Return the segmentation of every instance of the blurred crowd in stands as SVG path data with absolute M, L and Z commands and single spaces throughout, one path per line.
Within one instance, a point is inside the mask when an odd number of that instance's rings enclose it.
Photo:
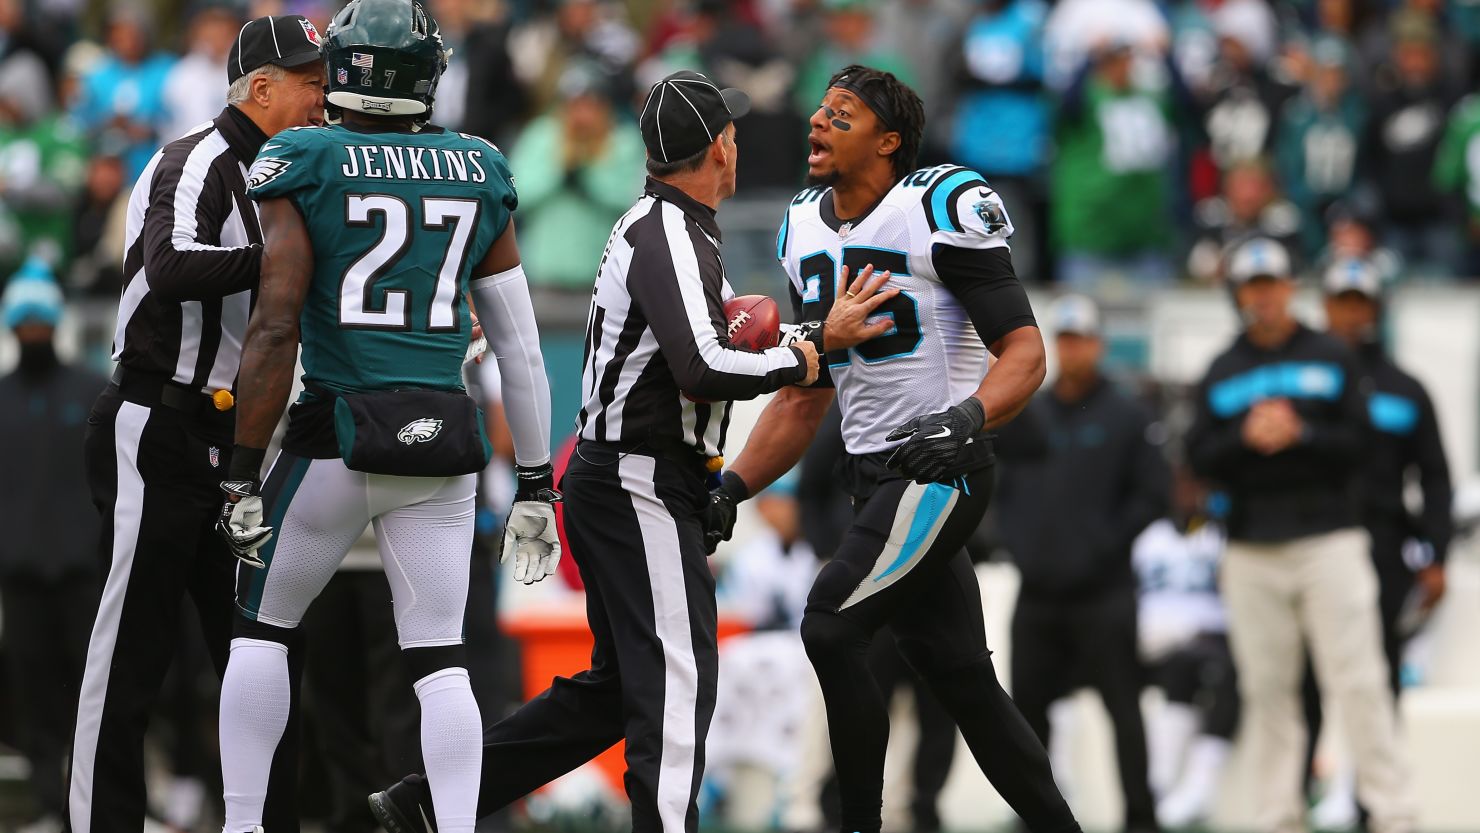
M 800 189 L 807 123 L 831 71 L 852 61 L 890 69 L 921 92 L 929 119 L 921 165 L 947 161 L 978 169 L 1004 196 L 1018 228 L 1014 256 L 1023 277 L 1092 288 L 1109 280 L 1135 285 L 1218 280 L 1220 245 L 1254 232 L 1290 243 L 1302 264 L 1315 267 L 1337 254 L 1377 255 L 1391 278 L 1480 274 L 1480 101 L 1465 97 L 1476 78 L 1480 4 L 1443 0 L 461 0 L 430 0 L 454 57 L 437 95 L 436 121 L 493 140 L 510 153 L 521 192 L 520 224 L 534 281 L 574 290 L 588 287 L 606 232 L 644 175 L 633 104 L 650 83 L 676 67 L 692 67 L 749 92 L 755 106 L 738 124 L 746 150 L 739 195 Z M 154 149 L 219 111 L 226 50 L 244 17 L 287 10 L 326 24 L 333 0 L 180 1 L 0 0 L 0 276 L 32 253 L 52 263 L 68 292 L 110 295 L 119 289 L 120 200 Z

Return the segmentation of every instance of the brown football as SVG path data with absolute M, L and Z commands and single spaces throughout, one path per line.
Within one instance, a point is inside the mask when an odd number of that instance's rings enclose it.
M 758 352 L 777 346 L 780 338 L 780 318 L 778 306 L 774 300 L 764 295 L 735 296 L 725 303 L 723 309 L 727 324 L 727 337 L 732 348 L 753 352 Z M 684 393 L 685 398 L 697 403 L 708 404 L 712 401 Z
M 724 314 L 726 318 L 729 343 L 736 348 L 754 352 L 758 352 L 777 346 L 780 335 L 780 316 L 778 306 L 772 298 L 764 295 L 735 296 L 724 304 Z

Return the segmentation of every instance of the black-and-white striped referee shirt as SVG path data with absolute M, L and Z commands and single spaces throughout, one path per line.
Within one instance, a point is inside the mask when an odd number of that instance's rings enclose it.
M 255 206 L 246 196 L 247 171 L 267 136 L 238 108 L 228 105 L 220 115 L 165 146 L 153 156 L 134 188 L 127 209 L 124 274 L 126 279 L 113 342 L 113 357 L 128 371 L 156 375 L 204 392 L 233 388 L 261 265 L 262 237 Z
M 578 434 L 584 440 L 620 443 L 681 443 L 708 457 L 721 454 L 732 400 L 748 399 L 803 379 L 807 368 L 800 349 L 780 346 L 758 354 L 729 348 L 723 302 L 734 295 L 724 275 L 714 210 L 668 184 L 649 178 L 643 196 L 614 226 L 599 268 L 588 316 L 583 373 L 583 405 L 578 418 Z

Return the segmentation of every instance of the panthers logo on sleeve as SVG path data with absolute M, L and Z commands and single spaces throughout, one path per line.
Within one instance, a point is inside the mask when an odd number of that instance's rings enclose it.
M 979 191 L 980 200 L 974 204 L 974 211 L 983 224 L 989 234 L 996 234 L 1009 226 L 1005 211 L 1000 202 L 989 199 L 996 194 L 990 188 L 982 187 Z

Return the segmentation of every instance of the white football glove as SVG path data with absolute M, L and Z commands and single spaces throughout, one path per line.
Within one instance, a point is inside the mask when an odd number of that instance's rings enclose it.
M 533 584 L 555 573 L 561 553 L 553 504 L 542 500 L 515 501 L 506 522 L 502 549 L 501 564 L 512 555 L 514 559 L 514 579 L 526 585 Z
M 516 466 L 517 490 L 505 527 L 500 560 L 501 564 L 512 556 L 514 560 L 514 579 L 526 585 L 533 584 L 555 573 L 561 554 L 554 504 L 561 502 L 561 496 L 553 487 L 553 468 L 547 464 L 533 467 Z
M 227 481 L 220 484 L 227 497 L 215 527 L 217 532 L 223 537 L 233 554 L 244 563 L 257 568 L 263 568 L 267 565 L 257 554 L 257 550 L 270 540 L 274 529 L 263 524 L 264 515 L 262 499 L 258 493 L 260 487 L 253 481 Z

